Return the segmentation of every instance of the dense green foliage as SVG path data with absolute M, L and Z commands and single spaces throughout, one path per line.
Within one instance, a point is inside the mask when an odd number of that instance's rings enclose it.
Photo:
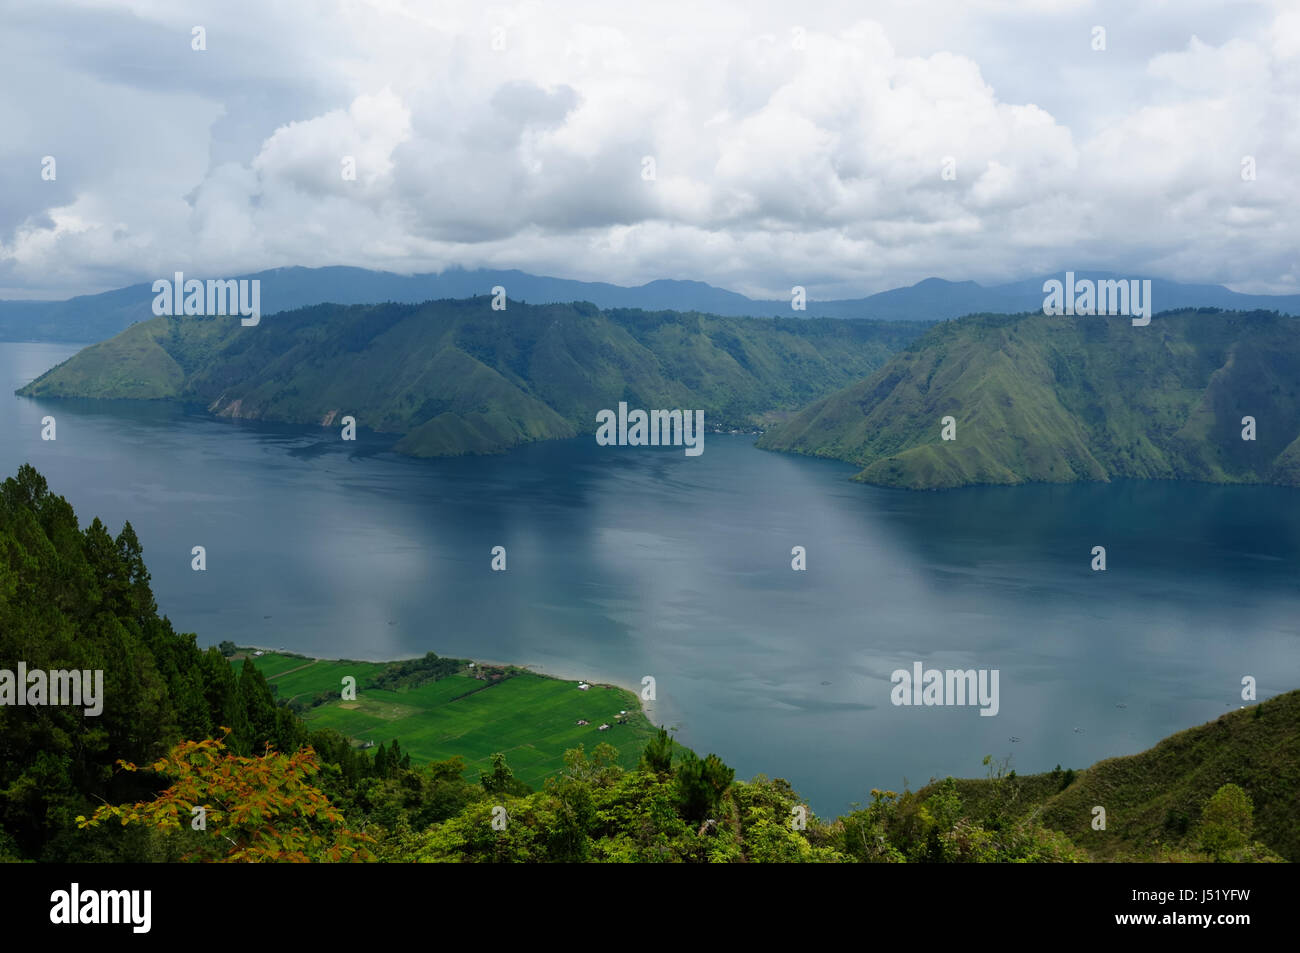
M 421 658 L 401 661 L 386 666 L 384 670 L 370 680 L 369 686 L 382 689 L 395 690 L 405 687 L 414 687 L 452 675 L 462 670 L 465 664 L 465 660 L 440 657 L 431 651 Z
M 1300 485 L 1300 319 L 1264 313 L 1202 311 L 1157 314 L 1146 327 L 1133 327 L 1128 318 L 979 315 L 937 325 L 869 378 L 816 402 L 762 437 L 760 447 L 842 459 L 863 466 L 858 480 L 923 490 L 964 485 L 1142 478 Z M 1243 418 L 1255 418 L 1257 440 L 1242 440 Z M 955 418 L 955 440 L 942 440 L 941 419 Z
M 114 338 L 88 348 L 31 382 L 21 393 L 34 396 L 186 400 L 200 403 L 222 416 L 337 426 L 343 416 L 353 416 L 362 428 L 405 435 L 396 449 L 420 457 L 495 452 L 526 442 L 596 432 L 595 413 L 626 400 L 631 408 L 704 410 L 706 428 L 732 429 L 753 426 L 763 413 L 779 408 L 793 409 L 871 372 L 922 331 L 918 325 L 861 321 L 726 318 L 694 313 L 601 310 L 587 303 L 537 306 L 510 301 L 506 311 L 493 311 L 488 297 L 414 305 L 320 306 L 268 316 L 256 327 L 242 327 L 238 318 L 162 317 L 132 326 Z
M 912 862 L 1085 861 L 1088 855 L 1061 835 L 1028 820 L 992 831 L 968 820 L 951 781 L 923 797 L 874 791 L 872 807 L 827 823 L 808 811 L 787 781 L 760 777 L 740 783 L 715 755 L 682 760 L 674 771 L 654 771 L 650 752 L 636 771 L 625 771 L 615 766 L 616 752 L 602 744 L 589 755 L 581 748 L 570 751 L 564 772 L 539 791 L 520 798 L 497 792 L 422 832 L 403 827 L 377 849 L 382 859 L 403 861 L 500 862 L 592 861 L 597 862 Z M 506 820 L 493 827 L 494 811 Z
M 0 487 L 0 667 L 103 669 L 105 705 L 98 717 L 63 706 L 0 707 L 0 860 L 133 861 L 196 859 L 506 861 L 839 862 L 1060 862 L 1092 859 L 1267 860 L 1300 856 L 1295 793 L 1300 776 L 1300 692 L 1289 693 L 1174 736 L 1141 755 L 1104 761 L 1086 770 L 1020 777 L 995 763 L 982 781 L 944 780 L 915 792 L 872 791 L 870 805 L 833 821 L 818 819 L 783 779 L 740 781 L 719 757 L 678 750 L 668 732 L 649 733 L 629 760 L 608 744 L 572 747 L 539 791 L 518 780 L 506 753 L 495 751 L 472 781 L 460 756 L 418 764 L 401 740 L 391 736 L 371 754 L 331 728 L 313 731 L 282 701 L 278 704 L 262 672 L 247 659 L 234 668 L 217 647 L 204 650 L 158 615 L 139 545 L 128 524 L 114 540 L 97 519 L 82 531 L 70 506 L 28 465 Z M 440 659 L 428 656 L 372 673 L 403 692 L 423 692 L 462 678 Z M 211 827 L 201 832 L 177 821 L 195 803 L 209 804 Z M 267 664 L 287 679 L 313 661 L 280 656 Z M 1096 804 L 1107 808 L 1108 827 L 1091 828 Z
M 1250 843 L 1253 824 L 1253 805 L 1245 791 L 1237 785 L 1229 783 L 1222 786 L 1204 806 L 1200 829 L 1200 847 L 1217 860 L 1235 860 Z
M 138 797 L 153 788 L 147 775 L 124 775 L 113 770 L 116 759 L 151 762 L 179 739 L 216 737 L 222 725 L 231 729 L 227 744 L 238 754 L 261 753 L 268 744 L 280 750 L 295 750 L 306 736 L 300 721 L 274 702 L 264 679 L 251 664 L 235 671 L 217 649 L 199 650 L 192 635 L 177 634 L 167 619 L 158 615 L 138 540 L 128 522 L 115 539 L 97 518 L 83 530 L 67 501 L 49 492 L 45 480 L 28 465 L 0 486 L 0 661 L 9 670 L 21 660 L 32 669 L 103 670 L 105 704 L 101 715 L 87 716 L 79 706 L 0 707 L 0 824 L 15 854 L 51 860 L 98 859 L 131 848 L 110 830 L 91 835 L 73 833 L 74 818 L 100 802 Z
M 182 742 L 148 768 L 154 775 L 167 780 L 169 787 L 153 798 L 126 805 L 102 804 L 91 817 L 77 817 L 78 828 L 91 830 L 112 819 L 123 826 L 136 825 L 169 838 L 165 846 L 183 850 L 180 860 L 215 862 L 363 862 L 375 859 L 368 846 L 375 842 L 370 836 L 347 829 L 342 814 L 313 782 L 321 767 L 309 745 L 291 754 L 269 751 L 258 758 L 231 754 L 220 739 Z M 122 761 L 123 772 L 138 772 L 139 766 Z
M 1204 823 L 1222 824 L 1232 795 L 1220 795 L 1218 808 L 1207 811 L 1207 807 L 1224 785 L 1236 786 L 1253 805 L 1247 812 L 1238 801 L 1231 815 L 1234 824 L 1244 813 L 1252 818 L 1241 834 L 1262 846 L 1246 852 L 1251 856 L 1278 855 L 1290 861 L 1300 860 L 1300 817 L 1295 792 L 1300 789 L 1300 691 L 1291 691 L 1245 709 L 1228 712 L 1212 722 L 1177 733 L 1140 754 L 1103 760 L 1088 769 L 1028 776 L 956 781 L 957 790 L 975 821 L 985 824 L 1005 823 L 1035 816 L 1045 827 L 1061 832 L 1100 860 L 1203 859 Z M 1103 831 L 1091 828 L 1096 805 L 1106 808 L 1107 824 Z M 1209 844 L 1223 844 L 1211 830 Z

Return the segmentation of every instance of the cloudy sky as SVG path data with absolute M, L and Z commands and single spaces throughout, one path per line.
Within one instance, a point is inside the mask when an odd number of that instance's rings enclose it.
M 1074 267 L 1215 283 L 1257 293 L 1300 293 L 1300 3 L 1182 0 L 919 0 L 614 2 L 426 2 L 422 0 L 132 0 L 83 2 L 0 0 L 0 297 L 63 297 L 184 272 L 227 276 L 280 266 L 345 264 L 407 272 L 438 271 L 449 266 L 519 268 L 537 273 L 631 285 L 662 277 L 701 280 L 756 296 L 779 298 L 801 283 L 814 298 L 855 297 L 933 276 L 993 283 Z M 1244 157 L 1253 157 L 1255 179 L 1243 177 Z

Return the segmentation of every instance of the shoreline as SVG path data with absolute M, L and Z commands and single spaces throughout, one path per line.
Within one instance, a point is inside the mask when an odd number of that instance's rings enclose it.
M 557 672 L 547 671 L 539 663 L 527 663 L 505 662 L 476 658 L 464 659 L 478 666 L 520 669 L 534 675 L 559 681 L 588 684 L 597 687 L 608 687 L 622 690 L 631 694 L 636 702 L 640 713 L 654 728 L 658 727 L 651 716 L 654 706 L 641 698 L 640 688 L 609 681 L 594 681 Z M 372 664 L 388 664 L 419 659 L 424 655 L 415 655 L 397 658 L 329 658 L 313 656 L 287 649 L 248 644 L 235 646 L 235 655 L 246 655 L 252 651 L 258 651 L 303 659 L 309 662 L 362 662 Z M 236 657 L 232 656 L 226 660 L 234 661 Z

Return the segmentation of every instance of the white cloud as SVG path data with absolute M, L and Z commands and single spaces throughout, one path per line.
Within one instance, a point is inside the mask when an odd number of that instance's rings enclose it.
M 1300 82 L 1300 17 L 1283 6 L 1242 2 L 1226 12 L 1203 0 L 1133 10 L 1123 2 L 955 3 L 809 4 L 794 13 L 775 0 L 752 3 L 425 3 L 412 0 L 204 4 L 185 12 L 158 0 L 59 7 L 10 23 L 0 53 L 17 70 L 48 80 L 0 99 L 0 121 L 15 132 L 0 149 L 0 288 L 8 296 L 83 293 L 175 271 L 227 275 L 283 265 L 351 264 L 405 271 L 489 265 L 627 284 L 662 277 L 695 278 L 767 297 L 804 283 L 816 297 L 858 295 L 934 275 L 1004 281 L 1042 270 L 1094 267 L 1229 283 L 1244 290 L 1295 291 L 1300 137 L 1292 117 Z M 58 150 L 59 181 L 39 181 L 39 156 Z M 189 50 L 191 24 L 208 28 L 208 51 Z M 1108 51 L 1088 48 L 1093 24 L 1107 26 Z M 1241 181 L 1241 156 L 1256 156 L 1258 180 Z M 356 181 L 341 177 L 343 156 L 356 159 Z M 655 181 L 641 178 L 645 155 L 655 158 Z M 956 160 L 956 181 L 940 177 L 947 156 Z M 493 49 L 494 28 L 504 28 L 505 49 Z

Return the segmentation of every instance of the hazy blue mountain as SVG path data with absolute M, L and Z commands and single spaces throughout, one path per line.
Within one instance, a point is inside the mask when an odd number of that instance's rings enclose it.
M 1042 309 L 1043 281 L 1060 273 L 987 288 L 973 281 L 951 282 L 936 277 L 862 298 L 808 302 L 807 311 L 792 312 L 789 299 L 757 300 L 698 281 L 658 280 L 636 287 L 532 275 L 521 271 L 449 269 L 440 274 L 405 275 L 348 267 L 307 268 L 292 267 L 239 276 L 261 280 L 261 313 L 266 314 L 321 304 L 411 303 L 488 294 L 495 285 L 504 286 L 510 299 L 536 304 L 590 301 L 602 309 L 633 308 L 743 316 L 823 317 L 921 321 L 949 319 L 973 313 L 1018 313 Z M 153 318 L 151 282 L 57 302 L 0 301 L 0 340 L 101 341 L 113 336 L 135 322 Z M 1153 279 L 1152 288 L 1155 310 L 1209 307 L 1239 310 L 1267 310 L 1300 316 L 1300 295 L 1276 296 L 1239 294 L 1217 285 L 1196 285 Z M 1077 278 L 1142 277 L 1079 270 Z M 185 278 L 227 277 L 191 274 Z

